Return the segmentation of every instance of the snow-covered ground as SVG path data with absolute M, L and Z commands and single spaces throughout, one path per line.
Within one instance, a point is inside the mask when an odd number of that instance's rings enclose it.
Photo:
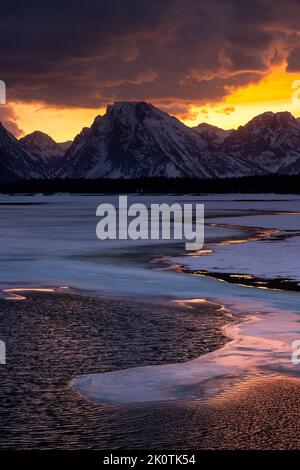
M 193 270 L 203 270 L 211 272 L 219 272 L 237 274 L 249 274 L 259 277 L 271 279 L 276 278 L 286 278 L 300 282 L 300 212 L 296 213 L 292 212 L 288 214 L 270 215 L 257 215 L 237 217 L 232 217 L 211 219 L 210 222 L 232 226 L 255 227 L 271 229 L 283 235 L 283 238 L 275 235 L 269 239 L 242 243 L 215 245 L 211 247 L 212 252 L 208 254 L 203 254 L 199 256 L 180 257 L 173 260 Z M 298 201 L 293 210 L 298 211 Z

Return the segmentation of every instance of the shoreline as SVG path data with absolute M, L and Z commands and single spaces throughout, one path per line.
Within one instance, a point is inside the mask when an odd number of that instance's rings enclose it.
M 199 357 L 199 334 L 211 330 L 214 352 L 230 344 L 228 337 L 216 337 L 216 326 L 223 335 L 225 326 L 230 324 L 229 317 L 215 304 L 204 301 L 197 304 L 185 300 L 180 304 L 171 305 L 85 296 L 63 293 L 27 292 L 25 301 L 7 300 L 0 302 L 0 322 L 2 331 L 8 331 L 8 364 L 0 369 L 1 380 L 0 395 L 2 403 L 1 414 L 0 448 L 13 449 L 135 449 L 219 449 L 297 449 L 300 444 L 298 428 L 300 409 L 296 399 L 300 391 L 300 379 L 279 374 L 255 376 L 226 386 L 222 393 L 204 400 L 190 399 L 161 402 L 135 403 L 124 405 L 98 403 L 84 398 L 70 386 L 70 381 L 77 373 L 119 370 L 127 366 L 139 367 L 142 361 L 146 364 L 168 364 L 176 358 L 183 367 L 187 358 Z M 216 376 L 213 387 L 223 386 Z M 185 337 L 186 350 L 183 356 L 182 337 Z M 209 344 L 203 343 L 201 358 Z M 166 345 L 165 339 L 171 335 L 173 339 Z M 130 337 L 130 329 L 135 331 L 134 337 Z M 192 351 L 191 336 L 196 347 Z M 230 325 L 235 327 L 235 316 Z M 207 341 L 207 333 L 201 338 Z
M 300 292 L 300 287 L 299 282 L 286 278 L 266 278 L 255 276 L 251 274 L 231 273 L 212 271 L 202 270 L 196 269 L 192 269 L 178 263 L 178 271 L 180 272 L 197 276 L 205 276 L 217 279 L 218 280 L 222 280 L 230 284 L 235 284 L 244 287 L 263 289 L 268 290 L 272 290 L 294 292 Z
M 182 261 L 174 264 L 176 257 L 170 256 L 165 263 L 175 271 L 196 276 L 204 276 L 227 282 L 229 284 L 235 284 L 244 287 L 252 287 L 260 289 L 296 292 L 300 292 L 300 286 L 298 281 L 290 278 L 277 277 L 273 278 L 263 277 L 244 272 L 209 271 L 211 270 L 193 268 L 185 264 Z M 240 243 L 248 243 L 254 241 L 267 241 L 275 238 L 285 240 L 296 234 L 288 234 L 285 230 L 271 229 L 267 229 L 259 227 L 219 224 L 207 224 L 228 228 L 235 228 L 242 231 L 243 228 L 244 233 L 249 235 L 238 239 L 234 238 L 226 239 L 223 241 L 215 242 L 211 241 L 205 245 L 204 250 L 213 255 L 213 249 L 208 248 L 210 247 L 235 244 Z M 177 258 L 183 259 L 183 256 Z
M 0 367 L 1 384 L 0 388 L 1 410 L 0 448 L 86 448 L 87 440 L 92 448 L 111 448 L 121 439 L 131 445 L 125 432 L 120 431 L 119 420 L 130 415 L 140 428 L 140 433 L 151 440 L 144 423 L 139 423 L 134 411 L 114 405 L 98 404 L 85 399 L 69 385 L 75 376 L 87 373 L 102 373 L 140 366 L 168 364 L 172 362 L 183 363 L 219 348 L 228 341 L 222 328 L 232 320 L 217 304 L 207 302 L 195 306 L 172 305 L 85 296 L 67 293 L 26 291 L 24 300 L 1 300 L 0 307 L 1 340 L 6 341 L 7 353 L 6 365 Z M 100 434 L 95 432 L 95 428 L 101 429 Z

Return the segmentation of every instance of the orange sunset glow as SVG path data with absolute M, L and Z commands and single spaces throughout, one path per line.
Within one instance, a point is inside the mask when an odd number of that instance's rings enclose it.
M 243 125 L 257 115 L 267 111 L 279 112 L 284 111 L 289 111 L 296 117 L 300 116 L 300 104 L 297 105 L 292 103 L 292 94 L 295 90 L 291 87 L 293 82 L 300 79 L 300 73 L 287 73 L 285 70 L 285 65 L 274 69 L 268 74 L 257 84 L 252 84 L 238 88 L 231 93 L 221 102 L 199 107 L 191 107 L 191 112 L 192 118 L 184 120 L 187 125 L 194 126 L 200 122 L 205 121 L 213 125 L 226 129 L 236 128 L 240 125 Z
M 300 105 L 293 104 L 291 98 L 293 92 L 292 83 L 300 78 L 300 73 L 287 73 L 284 65 L 273 69 L 261 79 L 259 83 L 251 84 L 233 89 L 226 98 L 218 102 L 208 102 L 197 105 L 196 103 L 189 105 L 189 113 L 183 116 L 173 113 L 187 125 L 195 126 L 201 122 L 206 122 L 225 129 L 235 128 L 246 123 L 255 116 L 266 111 L 289 111 L 296 117 L 300 116 Z M 59 142 L 73 139 L 83 127 L 90 126 L 96 115 L 105 114 L 105 108 L 61 107 L 48 106 L 42 103 L 13 102 L 9 104 L 16 114 L 15 120 L 19 128 L 22 129 L 23 135 L 39 130 L 47 133 Z
M 45 132 L 58 142 L 63 142 L 69 140 L 73 140 L 76 135 L 80 132 L 83 127 L 90 126 L 97 114 L 102 114 L 105 112 L 105 108 L 99 109 L 99 110 L 87 108 L 73 108 L 49 107 L 41 103 L 35 103 L 15 102 L 11 105 L 15 113 L 16 117 L 15 119 L 18 126 L 23 132 L 23 136 L 37 130 Z

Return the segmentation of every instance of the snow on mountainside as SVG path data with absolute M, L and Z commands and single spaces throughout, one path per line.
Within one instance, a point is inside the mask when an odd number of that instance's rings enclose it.
M 216 126 L 211 125 L 207 123 L 204 122 L 192 128 L 201 135 L 208 145 L 212 145 L 214 146 L 222 144 L 224 142 L 225 138 L 229 136 L 233 131 L 234 130 L 225 130 L 220 128 Z
M 130 178 L 155 176 L 180 177 L 198 177 L 202 178 L 264 175 L 276 173 L 281 174 L 292 174 L 300 172 L 300 123 L 289 113 L 276 113 L 268 112 L 254 118 L 244 126 L 240 126 L 237 130 L 224 130 L 204 123 L 192 129 L 186 126 L 175 118 L 144 102 L 120 102 L 108 107 L 105 116 L 98 116 L 90 129 L 86 128 L 78 135 L 67 152 L 58 174 L 62 177 L 77 178 L 119 177 Z
M 61 157 L 63 156 L 66 150 L 65 145 L 65 143 L 61 144 L 56 143 L 51 137 L 44 133 L 39 131 L 35 131 L 18 140 L 22 145 L 27 148 L 29 152 L 39 157 L 46 162 L 50 159 Z
M 0 122 L 0 182 L 12 181 L 18 179 L 38 178 L 51 176 L 49 170 L 45 164 L 39 160 L 39 158 L 31 153 L 10 133 L 5 129 Z
M 197 132 L 187 127 L 177 119 L 144 102 L 118 102 L 107 107 L 106 115 L 97 117 L 90 129 L 86 128 L 76 137 L 73 143 L 66 153 L 62 167 L 59 172 L 60 177 L 77 178 L 96 178 L 100 177 L 123 178 L 131 178 L 156 176 L 177 177 L 210 177 L 216 174 L 212 158 L 205 142 Z
M 223 162 L 223 176 L 247 176 L 277 174 L 295 174 L 300 172 L 300 121 L 287 112 L 281 112 L 277 113 L 267 112 L 257 116 L 251 120 L 244 126 L 240 126 L 237 130 L 225 131 L 216 127 L 204 123 L 194 128 L 204 139 L 213 155 L 217 155 L 219 160 Z
M 35 132 L 17 141 L 4 127 L 0 125 L 0 182 L 9 180 L 47 177 L 74 178 L 102 178 L 181 177 L 215 178 L 264 175 L 273 174 L 300 174 L 300 121 L 287 112 L 274 113 L 268 112 L 261 114 L 236 130 L 226 131 L 204 123 L 192 129 L 186 126 L 177 119 L 144 102 L 118 102 L 108 106 L 105 116 L 97 116 L 90 128 L 84 128 L 72 143 L 57 144 L 52 138 L 41 132 Z
M 244 167 L 242 174 L 248 175 L 271 174 L 293 174 L 299 172 L 299 168 L 296 163 L 300 157 L 300 126 L 299 121 L 288 112 L 282 112 L 276 113 L 270 112 L 266 112 L 254 118 L 245 125 L 232 132 L 224 141 L 219 149 L 223 154 L 228 162 L 237 163 Z

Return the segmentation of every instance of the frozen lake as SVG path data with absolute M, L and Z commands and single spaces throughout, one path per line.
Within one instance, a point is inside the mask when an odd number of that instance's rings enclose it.
M 299 196 L 259 195 L 154 196 L 131 196 L 132 201 L 145 203 L 158 202 L 197 201 L 205 204 L 205 241 L 211 254 L 197 253 L 186 255 L 183 243 L 165 242 L 99 241 L 96 237 L 96 207 L 103 202 L 117 202 L 116 197 L 99 195 L 6 196 L 0 196 L 1 225 L 0 270 L 0 286 L 2 290 L 26 287 L 68 287 L 105 295 L 145 298 L 166 298 L 176 301 L 205 298 L 216 300 L 234 311 L 248 315 L 248 320 L 226 331 L 232 339 L 224 348 L 186 364 L 154 367 L 150 369 L 138 368 L 120 373 L 114 372 L 98 376 L 78 378 L 78 386 L 85 395 L 101 398 L 122 386 L 123 395 L 115 400 L 130 402 L 132 387 L 145 397 L 144 381 L 151 373 L 153 389 L 147 391 L 149 400 L 173 399 L 177 395 L 173 392 L 180 383 L 197 383 L 215 377 L 240 377 L 254 371 L 281 371 L 298 374 L 298 368 L 291 364 L 292 342 L 299 337 L 300 292 L 252 288 L 226 282 L 206 276 L 194 276 L 171 269 L 162 259 L 187 266 L 193 269 L 260 276 L 289 278 L 300 282 L 299 252 L 300 200 Z M 250 241 L 253 227 L 265 232 L 265 237 Z M 99 387 L 99 380 L 106 387 Z
M 0 258 L 1 262 L 0 288 L 65 286 L 113 295 L 142 296 L 166 296 L 177 299 L 183 298 L 208 297 L 221 298 L 230 296 L 254 299 L 274 299 L 284 302 L 289 310 L 293 295 L 289 293 L 262 292 L 258 289 L 250 289 L 239 286 L 229 285 L 212 278 L 189 276 L 163 268 L 154 261 L 162 257 L 174 257 L 174 262 L 184 264 L 192 268 L 272 276 L 284 276 L 297 279 L 300 274 L 298 249 L 299 239 L 297 235 L 300 225 L 300 198 L 295 196 L 262 195 L 252 196 L 232 195 L 202 196 L 132 196 L 131 201 L 144 203 L 159 202 L 196 201 L 205 203 L 205 242 L 214 253 L 210 255 L 186 256 L 183 243 L 140 241 L 101 241 L 96 238 L 96 207 L 103 202 L 117 202 L 117 197 L 97 195 L 93 196 L 60 195 L 54 196 L 0 196 L 1 236 Z M 294 235 L 289 238 L 264 241 L 237 242 L 248 237 L 247 227 L 258 227 L 277 230 Z M 218 243 L 226 240 L 235 240 L 233 244 Z

